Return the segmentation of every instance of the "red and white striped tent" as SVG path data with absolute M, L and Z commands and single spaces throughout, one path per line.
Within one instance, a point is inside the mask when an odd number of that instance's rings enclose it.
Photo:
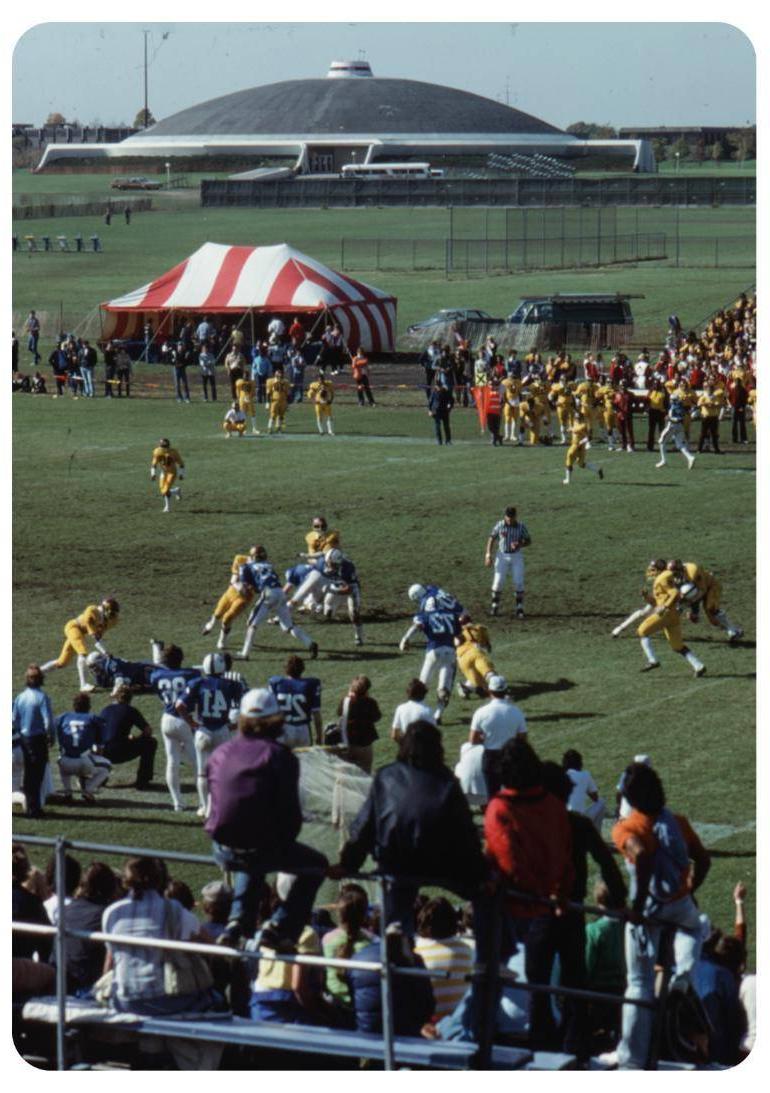
M 101 305 L 103 313 L 102 336 L 106 339 L 141 337 L 144 323 L 150 317 L 155 331 L 171 333 L 174 315 L 225 314 L 240 318 L 253 313 L 285 314 L 330 314 L 339 323 L 348 346 L 354 351 L 360 346 L 369 351 L 390 351 L 394 349 L 397 298 L 335 271 L 286 244 L 259 247 L 235 246 L 207 242 L 182 262 L 146 285 Z

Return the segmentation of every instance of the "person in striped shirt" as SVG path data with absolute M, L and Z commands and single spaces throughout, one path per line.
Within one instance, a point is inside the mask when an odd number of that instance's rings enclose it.
M 434 1017 L 436 1021 L 452 1013 L 468 989 L 466 978 L 473 971 L 474 953 L 466 939 L 459 936 L 459 922 L 457 912 L 445 897 L 438 897 L 428 901 L 419 912 L 415 950 L 430 971 L 448 973 L 448 977 L 431 980 L 435 1002 Z
M 494 617 L 499 614 L 502 591 L 506 577 L 510 576 L 515 588 L 516 608 L 516 618 L 524 619 L 524 560 L 521 551 L 532 542 L 525 524 L 517 520 L 517 509 L 509 505 L 505 510 L 502 520 L 498 521 L 491 530 L 486 546 L 485 559 L 485 566 L 493 567 L 493 552 L 497 546 L 493 572 L 491 613 Z

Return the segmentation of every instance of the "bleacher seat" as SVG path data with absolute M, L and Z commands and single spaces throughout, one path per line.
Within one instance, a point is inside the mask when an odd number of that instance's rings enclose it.
M 70 250 L 68 237 L 65 235 L 58 235 L 57 238 L 58 246 L 61 251 L 68 251 Z

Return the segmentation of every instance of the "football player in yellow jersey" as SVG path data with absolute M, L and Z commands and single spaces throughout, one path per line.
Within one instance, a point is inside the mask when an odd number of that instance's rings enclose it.
M 512 376 L 507 376 L 501 383 L 500 387 L 503 398 L 504 439 L 514 442 L 518 445 L 522 443 L 519 433 L 520 396 L 521 386 L 520 380 Z
M 565 463 L 565 477 L 562 484 L 570 485 L 573 466 L 577 463 L 581 467 L 588 469 L 598 475 L 599 479 L 603 479 L 604 475 L 603 470 L 595 464 L 586 460 L 585 454 L 588 443 L 588 425 L 581 410 L 576 408 L 574 412 L 574 419 L 571 428 L 571 443 L 566 454 Z
M 457 688 L 459 696 L 469 698 L 474 692 L 480 697 L 486 697 L 485 682 L 489 676 L 497 673 L 490 656 L 491 644 L 487 628 L 480 624 L 474 624 L 469 613 L 464 613 L 459 619 L 461 630 L 460 636 L 455 638 L 457 664 L 466 679 L 458 682 Z
M 654 655 L 651 637 L 662 630 L 671 648 L 685 658 L 697 678 L 705 673 L 705 667 L 684 643 L 682 635 L 679 588 L 674 574 L 668 567 L 655 577 L 652 589 L 653 612 L 638 627 L 637 632 L 646 660 L 646 665 L 640 670 L 645 672 L 660 667 L 660 663 Z
M 249 378 L 241 377 L 235 381 L 234 387 L 239 409 L 246 417 L 251 419 L 251 428 L 253 434 L 259 435 L 259 431 L 256 427 L 256 382 Z
M 266 382 L 266 390 L 269 416 L 267 433 L 284 432 L 284 424 L 290 391 L 290 384 L 284 377 L 282 368 L 278 366 L 275 370 L 274 375 Z
M 253 587 L 240 583 L 239 578 L 241 567 L 256 558 L 257 546 L 252 546 L 246 555 L 239 553 L 234 556 L 231 566 L 231 574 L 229 586 L 219 599 L 212 615 L 200 630 L 203 635 L 208 634 L 219 621 L 221 629 L 217 644 L 217 649 L 224 649 L 233 622 L 245 609 L 253 598 Z
M 538 413 L 537 387 L 533 384 L 522 385 L 520 405 L 520 429 L 522 434 L 527 429 L 529 444 L 533 446 L 539 444 L 540 434 L 540 425 Z
M 324 426 L 328 435 L 334 435 L 332 413 L 332 406 L 334 398 L 334 385 L 330 379 L 325 378 L 324 373 L 319 369 L 316 379 L 311 382 L 307 390 L 308 400 L 314 405 L 316 418 L 317 428 L 320 435 L 324 435 Z
M 587 448 L 590 448 L 590 442 L 592 438 L 595 418 L 596 386 L 590 379 L 585 378 L 576 386 L 575 393 L 580 403 L 580 408 L 588 429 L 588 443 Z
M 756 413 L 757 391 L 756 387 L 754 387 L 749 391 L 748 398 L 748 405 L 750 406 L 752 415 L 752 420 L 755 436 L 755 444 L 757 439 L 756 420 Z
M 181 500 L 181 487 L 173 485 L 178 475 L 180 482 L 184 477 L 184 463 L 178 451 L 170 446 L 169 438 L 161 438 L 157 447 L 153 450 L 151 465 L 151 480 L 155 480 L 158 471 L 159 488 L 164 504 L 163 512 L 170 512 L 169 495 L 173 495 L 177 500 Z
M 64 627 L 65 640 L 58 658 L 41 665 L 41 671 L 46 672 L 66 666 L 74 656 L 77 656 L 77 668 L 81 691 L 89 692 L 94 690 L 94 686 L 86 680 L 86 662 L 88 653 L 86 638 L 93 637 L 96 650 L 107 656 L 107 651 L 101 641 L 104 632 L 118 623 L 120 607 L 114 598 L 107 598 L 99 604 L 88 605 L 81 614 L 67 622 Z
M 698 564 L 692 562 L 684 563 L 679 560 L 675 560 L 669 563 L 669 567 L 679 588 L 682 600 L 690 606 L 689 619 L 694 623 L 698 622 L 701 603 L 712 626 L 720 627 L 727 633 L 728 641 L 733 642 L 743 636 L 744 631 L 740 626 L 732 623 L 720 606 L 722 585 L 715 575 Z
M 319 515 L 313 517 L 312 528 L 305 536 L 307 551 L 298 556 L 309 561 L 319 560 L 327 551 L 340 546 L 340 534 L 338 530 L 329 529 L 325 517 Z
M 645 583 L 640 592 L 641 597 L 645 602 L 643 607 L 634 611 L 629 615 L 616 627 L 610 632 L 613 638 L 617 637 L 632 624 L 650 615 L 654 604 L 651 591 L 652 584 L 659 574 L 666 570 L 667 564 L 666 559 L 654 559 L 649 564 L 645 573 Z
M 688 380 L 682 376 L 678 385 L 678 390 L 674 392 L 674 397 L 680 397 L 685 407 L 685 413 L 683 425 L 685 436 L 689 446 L 692 412 L 697 404 L 698 398 L 697 394 L 693 391 Z
M 600 407 L 601 420 L 605 430 L 607 447 L 607 451 L 613 451 L 621 447 L 621 442 L 616 430 L 616 418 L 613 401 L 616 389 L 610 384 L 608 377 L 604 376 L 594 392 Z
M 574 409 L 574 399 L 570 385 L 564 380 L 560 378 L 551 385 L 549 392 L 549 400 L 555 407 L 561 435 L 561 444 L 565 446 L 568 442 L 568 434 L 572 424 Z

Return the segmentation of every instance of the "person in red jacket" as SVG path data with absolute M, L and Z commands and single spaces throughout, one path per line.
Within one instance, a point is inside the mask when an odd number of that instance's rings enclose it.
M 491 435 L 493 446 L 502 446 L 503 442 L 500 429 L 503 399 L 499 377 L 493 373 L 490 378 L 489 384 L 485 393 L 487 427 Z
M 366 405 L 365 397 L 371 407 L 376 405 L 371 389 L 368 372 L 369 361 L 362 346 L 358 348 L 357 354 L 351 358 L 351 367 L 353 379 L 356 385 L 358 403 L 362 406 Z
M 543 788 L 541 761 L 529 743 L 518 735 L 504 745 L 500 758 L 501 791 L 489 801 L 483 820 L 488 859 L 506 887 L 527 893 L 536 899 L 509 898 L 507 908 L 513 936 L 526 947 L 526 972 L 528 983 L 550 983 L 556 940 L 554 922 L 561 908 L 537 900 L 564 900 L 569 896 L 574 882 L 571 828 L 565 804 Z M 530 1039 L 534 1047 L 554 1046 L 555 1030 L 549 995 L 535 993 L 531 1001 Z
M 613 399 L 613 406 L 619 431 L 621 435 L 621 449 L 630 452 L 634 452 L 634 443 L 632 405 L 632 396 L 628 388 L 627 382 L 623 379 Z

